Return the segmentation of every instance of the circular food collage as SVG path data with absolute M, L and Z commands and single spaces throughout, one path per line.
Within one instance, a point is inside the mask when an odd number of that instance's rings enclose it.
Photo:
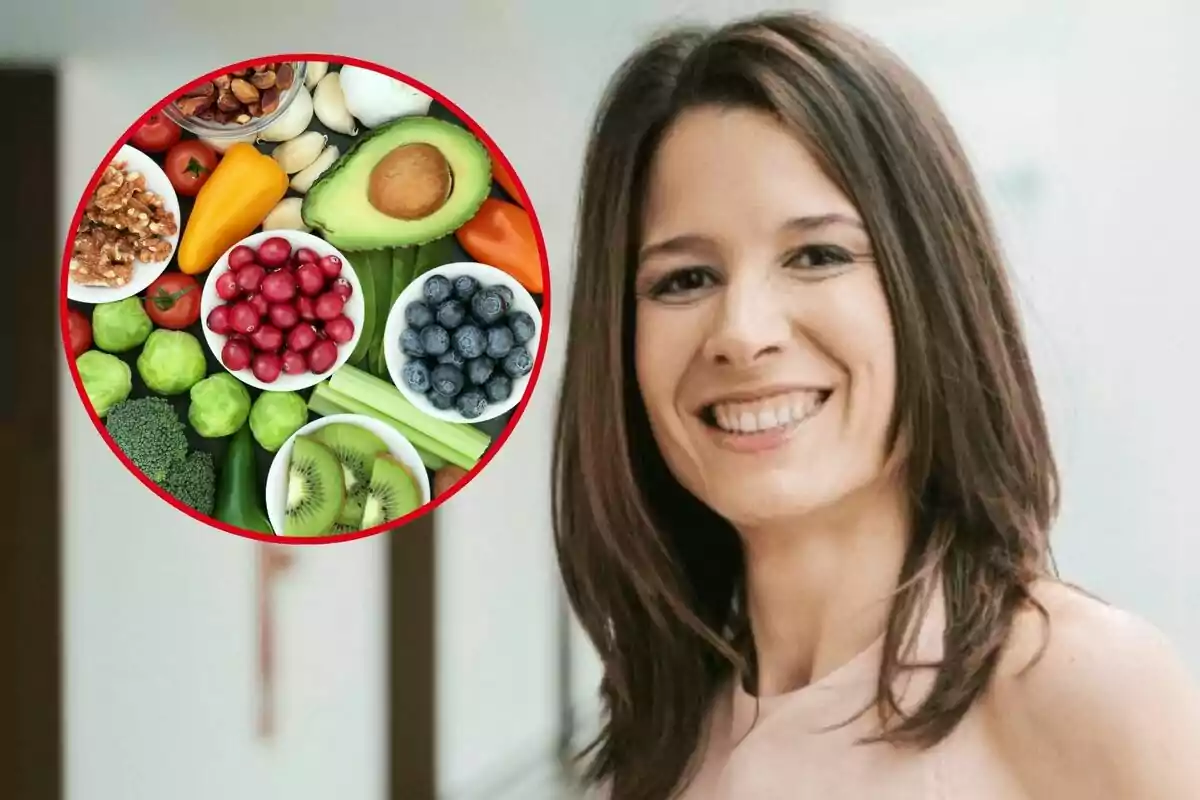
M 225 532 L 272 542 L 321 543 L 359 538 L 400 527 L 448 499 L 483 467 L 516 425 L 538 377 L 549 326 L 550 290 L 545 248 L 534 209 L 506 158 L 476 122 L 430 87 L 382 65 L 353 59 L 293 54 L 265 56 L 221 68 L 173 92 L 135 122 L 99 165 L 77 208 L 66 242 L 60 281 L 64 351 L 82 403 L 113 453 L 145 486 L 181 511 Z

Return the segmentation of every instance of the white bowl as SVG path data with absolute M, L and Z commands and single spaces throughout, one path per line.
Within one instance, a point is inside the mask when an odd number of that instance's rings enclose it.
M 365 310 L 360 281 L 347 257 L 323 239 L 312 234 L 293 230 L 269 230 L 253 234 L 243 239 L 224 253 L 206 276 L 201 301 L 201 324 L 208 347 L 219 361 L 228 336 L 213 333 L 206 323 L 210 312 L 218 306 L 227 303 L 218 296 L 216 289 L 217 279 L 229 270 L 228 257 L 237 246 L 246 245 L 256 249 L 267 239 L 281 237 L 288 240 L 294 251 L 302 247 L 310 248 L 320 257 L 336 255 L 343 261 L 342 275 L 351 283 L 353 294 L 345 305 L 344 314 L 354 323 L 355 331 L 352 341 L 339 346 L 339 357 L 331 371 L 320 375 L 309 373 L 297 375 L 281 374 L 275 382 L 269 384 L 258 381 L 250 368 L 236 371 L 226 369 L 243 383 L 261 389 L 271 391 L 297 391 L 312 387 L 326 379 L 347 362 L 360 338 L 365 316 Z
M 269 521 L 278 535 L 283 537 L 286 507 L 288 466 L 296 437 L 312 433 L 328 425 L 336 423 L 349 423 L 366 429 L 380 438 L 387 446 L 391 455 L 403 463 L 416 478 L 419 486 L 422 507 L 431 501 L 431 491 L 427 470 L 414 446 L 398 430 L 370 417 L 352 414 L 339 414 L 320 418 L 305 425 L 289 438 L 276 453 L 267 477 L 265 503 Z
M 514 380 L 512 394 L 503 403 L 490 403 L 479 417 L 467 419 L 454 409 L 444 410 L 436 408 L 425 396 L 410 389 L 402 379 L 402 368 L 411 358 L 400 349 L 400 336 L 406 327 L 405 310 L 409 303 L 423 298 L 423 284 L 434 275 L 441 275 L 452 280 L 463 275 L 472 276 L 484 286 L 504 285 L 514 293 L 511 310 L 527 312 L 535 322 L 535 335 L 525 346 L 536 363 L 542 328 L 541 312 L 530 293 L 509 274 L 497 268 L 474 262 L 455 262 L 431 269 L 409 284 L 401 293 L 389 313 L 385 329 L 384 349 L 388 372 L 395 386 L 413 405 L 429 416 L 448 422 L 470 424 L 491 420 L 510 411 L 518 405 L 527 390 L 533 372 Z
M 164 261 L 151 263 L 135 262 L 134 268 L 130 282 L 124 286 L 114 288 L 79 285 L 67 276 L 67 295 L 70 300 L 90 304 L 100 304 L 120 301 L 139 294 L 147 289 L 168 267 L 175 255 L 183 225 L 177 193 L 162 168 L 144 152 L 124 144 L 110 163 L 124 163 L 127 171 L 139 172 L 145 177 L 147 189 L 158 195 L 163 201 L 165 209 L 174 215 L 177 225 L 176 234 L 166 238 L 172 245 L 171 256 Z M 67 247 L 72 247 L 76 231 L 72 231 Z

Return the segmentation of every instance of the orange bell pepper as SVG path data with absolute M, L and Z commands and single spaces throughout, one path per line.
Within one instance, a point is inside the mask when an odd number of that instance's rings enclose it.
M 211 268 L 225 251 L 255 230 L 288 191 L 289 176 L 272 157 L 261 153 L 250 143 L 240 142 L 230 147 L 197 195 L 193 209 L 186 224 L 178 250 L 178 265 L 183 273 L 191 275 L 202 273 Z
M 456 236 L 463 249 L 476 261 L 505 271 L 534 295 L 543 292 L 543 277 L 540 253 L 530 216 L 519 206 L 490 196 L 484 202 L 475 216 L 457 231 Z
M 492 170 L 494 179 L 515 203 L 522 206 L 522 200 L 521 195 L 517 188 L 516 183 L 513 177 L 498 159 L 492 158 Z

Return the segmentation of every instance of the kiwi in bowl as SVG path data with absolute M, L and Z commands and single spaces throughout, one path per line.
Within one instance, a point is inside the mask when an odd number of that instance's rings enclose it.
M 369 417 L 344 413 L 321 418 L 301 428 L 278 450 L 268 474 L 266 506 L 270 522 L 278 536 L 311 538 L 342 535 L 369 530 L 395 522 L 428 504 L 432 496 L 427 472 L 414 446 L 398 431 Z

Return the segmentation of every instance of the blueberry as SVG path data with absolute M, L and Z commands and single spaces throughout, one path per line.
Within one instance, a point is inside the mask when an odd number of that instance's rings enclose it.
M 522 345 L 511 350 L 504 358 L 502 364 L 504 371 L 509 377 L 516 378 L 523 377 L 531 372 L 533 364 L 533 360 L 529 352 Z
M 402 377 L 406 385 L 414 391 L 422 394 L 428 391 L 430 387 L 430 371 L 427 365 L 418 359 L 405 364 L 402 369 Z
M 453 283 L 454 295 L 457 299 L 463 302 L 469 302 L 472 297 L 479 288 L 479 283 L 475 278 L 467 275 L 463 275 L 456 278 Z
M 471 384 L 478 385 L 483 385 L 489 380 L 495 370 L 495 362 L 490 358 L 484 356 L 469 360 L 466 365 L 466 375 L 467 379 Z
M 441 275 L 433 275 L 425 281 L 423 288 L 423 295 L 426 302 L 431 306 L 437 306 L 446 300 L 450 298 L 453 288 L 449 279 Z
M 501 296 L 504 301 L 506 311 L 512 307 L 514 300 L 514 292 L 508 286 L 502 285 L 497 285 L 494 288 Z
M 500 325 L 487 330 L 487 341 L 486 354 L 493 359 L 502 359 L 511 351 L 514 345 L 514 337 L 510 328 Z
M 506 374 L 495 374 L 485 385 L 485 391 L 490 401 L 494 403 L 500 403 L 506 401 L 511 396 L 512 388 L 512 381 Z
M 456 350 L 451 349 L 437 358 L 437 364 L 449 364 L 460 368 L 464 368 L 467 362 Z
M 459 327 L 463 322 L 466 316 L 466 312 L 464 306 L 459 301 L 451 299 L 444 302 L 437 308 L 436 315 L 436 319 L 437 323 L 447 330 L 453 330 Z
M 508 326 L 512 330 L 515 341 L 519 344 L 523 344 L 533 339 L 536 334 L 536 326 L 532 316 L 523 311 L 517 311 L 510 314 L 508 318 Z
M 454 349 L 466 359 L 476 358 L 484 354 L 486 347 L 486 338 L 482 330 L 475 325 L 467 324 L 456 329 L 453 335 Z
M 472 312 L 477 319 L 486 326 L 492 325 L 499 321 L 505 314 L 506 308 L 502 295 L 494 288 L 488 288 L 478 292 L 472 297 L 471 304 Z
M 434 391 L 452 398 L 456 396 L 462 389 L 465 381 L 462 370 L 452 365 L 446 364 L 440 364 L 432 371 L 431 380 Z
M 435 390 L 433 390 L 428 393 L 427 397 L 432 405 L 437 409 L 442 410 L 450 410 L 454 405 L 454 398 L 443 394 Z
M 400 347 L 405 354 L 411 357 L 419 358 L 426 355 L 421 336 L 419 332 L 412 328 L 407 328 L 401 333 L 400 340 Z
M 425 303 L 420 301 L 414 301 L 407 306 L 405 310 L 405 320 L 409 326 L 418 330 L 422 329 L 429 325 L 434 321 L 434 317 L 433 313 Z
M 488 402 L 483 391 L 477 388 L 470 388 L 460 394 L 457 399 L 456 408 L 465 419 L 473 419 L 480 416 L 486 409 Z
M 450 348 L 450 334 L 443 328 L 436 324 L 428 326 L 421 331 L 421 343 L 427 355 L 432 356 L 440 356 Z

